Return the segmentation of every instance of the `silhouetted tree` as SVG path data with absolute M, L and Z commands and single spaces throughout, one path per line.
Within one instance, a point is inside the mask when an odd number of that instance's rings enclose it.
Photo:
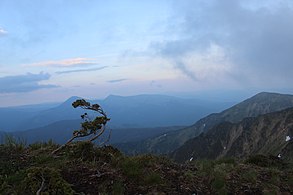
M 95 140 L 99 137 L 105 132 L 105 128 L 108 121 L 110 120 L 99 104 L 91 104 L 83 99 L 79 99 L 72 103 L 72 106 L 75 108 L 80 107 L 87 110 L 91 110 L 96 112 L 100 115 L 95 118 L 95 119 L 91 120 L 87 113 L 84 113 L 81 117 L 84 122 L 81 123 L 81 129 L 77 130 L 74 131 L 73 134 L 72 138 L 71 138 L 63 145 L 58 148 L 52 152 L 53 154 L 57 152 L 69 144 L 75 139 L 84 137 L 91 136 L 88 140 L 84 140 L 90 142 L 91 142 Z

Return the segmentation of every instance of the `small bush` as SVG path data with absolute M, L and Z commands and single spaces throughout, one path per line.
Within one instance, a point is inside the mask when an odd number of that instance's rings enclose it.
M 47 168 L 35 167 L 36 168 L 31 168 L 27 170 L 27 174 L 25 178 L 21 184 L 23 193 L 28 194 L 35 194 L 40 188 L 42 193 L 53 194 L 74 194 L 74 192 L 71 188 L 70 184 L 69 184 L 61 177 L 60 173 L 56 170 L 51 168 Z M 42 189 L 42 182 L 44 187 Z
M 196 174 L 191 171 L 189 170 L 185 172 L 184 175 L 187 179 L 192 180 L 194 177 L 195 175 Z
M 147 185 L 158 185 L 162 183 L 162 179 L 160 175 L 157 173 L 150 173 L 150 174 L 146 176 L 145 181 Z
M 21 137 L 15 138 L 14 136 L 6 134 L 4 138 L 4 145 L 10 148 L 12 148 L 18 151 L 23 151 L 27 144 L 27 141 L 23 138 L 19 138 Z
M 247 171 L 242 173 L 241 175 L 241 179 L 245 181 L 245 182 L 249 182 L 256 183 L 257 179 L 257 172 L 254 170 L 249 170 Z
M 211 184 L 213 190 L 214 189 L 216 191 L 218 191 L 225 187 L 226 182 L 224 177 L 220 176 L 219 176 L 215 177 L 215 178 Z
M 39 154 L 36 156 L 34 156 L 34 162 L 36 162 L 38 164 L 47 164 L 53 162 L 51 161 L 55 161 L 53 157 L 52 159 L 52 156 L 49 155 L 45 153 L 46 154 Z
M 25 171 L 18 171 L 15 173 L 10 175 L 5 179 L 7 183 L 11 184 L 20 183 L 25 177 Z
M 254 156 L 250 156 L 245 162 L 247 164 L 253 164 L 262 167 L 276 167 L 281 168 L 285 167 L 285 163 L 280 159 L 277 157 L 273 156 L 255 155 Z
M 17 194 L 17 193 L 12 185 L 10 185 L 6 182 L 2 182 L 2 185 L 0 181 L 0 194 L 9 194 L 14 195 L 12 194 Z
M 135 158 L 127 157 L 129 158 L 125 158 L 120 162 L 120 166 L 122 171 L 129 179 L 133 180 L 137 180 L 139 181 L 143 175 L 143 167 L 141 163 L 136 159 Z
M 216 164 L 224 164 L 222 163 L 235 165 L 237 164 L 235 159 L 233 158 L 222 158 L 215 161 Z
M 291 173 L 292 174 L 288 174 L 288 178 L 286 182 L 289 186 L 293 186 L 293 174 Z
M 207 176 L 211 175 L 211 172 L 212 174 L 214 168 L 215 162 L 211 160 L 209 160 L 203 159 L 205 160 L 200 160 L 196 161 L 196 166 L 198 167 L 199 175 L 203 176 Z
M 55 144 L 51 139 L 47 142 L 36 142 L 32 144 L 29 145 L 29 149 L 33 150 L 37 150 L 41 148 L 51 148 L 51 149 L 56 147 L 59 145 Z
M 121 181 L 118 181 L 114 182 L 114 183 L 112 187 L 112 194 L 116 195 L 117 193 L 117 195 L 120 194 L 124 194 L 124 190 L 125 191 L 123 183 Z
M 280 173 L 281 175 L 280 171 L 279 171 L 275 169 L 271 169 L 269 170 L 271 177 L 269 181 L 271 184 L 275 185 L 279 185 L 280 183 Z
M 67 149 L 68 152 L 70 157 L 75 158 L 80 158 L 85 161 L 93 159 L 95 155 L 94 148 L 94 144 L 91 142 L 81 141 L 83 142 L 78 142 L 73 144 L 69 147 Z

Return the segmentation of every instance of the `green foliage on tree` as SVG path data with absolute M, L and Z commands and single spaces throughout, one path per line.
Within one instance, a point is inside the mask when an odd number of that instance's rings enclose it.
M 73 108 L 77 108 L 79 107 L 88 110 L 95 111 L 98 115 L 92 121 L 90 118 L 88 114 L 84 113 L 81 117 L 83 121 L 81 124 L 81 128 L 79 130 L 75 130 L 72 137 L 67 141 L 67 143 L 61 146 L 52 152 L 53 154 L 57 152 L 77 138 L 90 137 L 89 139 L 84 141 L 92 142 L 98 138 L 104 133 L 106 129 L 106 125 L 110 118 L 108 118 L 106 114 L 99 104 L 92 104 L 83 99 L 79 99 L 72 103 Z

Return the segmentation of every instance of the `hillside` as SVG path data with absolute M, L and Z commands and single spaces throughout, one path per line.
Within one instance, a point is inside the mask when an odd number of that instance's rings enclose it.
M 293 160 L 293 155 L 289 153 L 292 143 L 291 137 L 293 137 L 293 107 L 285 110 L 254 117 L 246 118 L 238 123 L 224 122 L 217 125 L 210 129 L 205 133 L 203 133 L 199 136 L 189 140 L 182 146 L 173 152 L 171 156 L 177 161 L 183 162 L 188 160 L 192 157 L 198 159 L 216 159 L 226 157 L 232 157 L 243 158 L 252 155 L 260 154 L 277 156 L 280 154 L 282 159 Z
M 128 153 L 143 153 L 148 152 L 160 154 L 165 154 L 173 151 L 181 146 L 187 141 L 197 136 L 201 133 L 204 132 L 218 124 L 219 124 L 225 121 L 230 122 L 238 122 L 247 117 L 254 117 L 259 115 L 273 112 L 282 110 L 288 108 L 293 107 L 293 95 L 287 95 L 283 94 L 262 92 L 240 103 L 235 105 L 230 108 L 218 113 L 211 114 L 199 120 L 193 125 L 183 129 L 173 132 L 166 134 L 162 134 L 156 137 L 149 139 L 145 140 L 143 143 L 141 142 L 125 144 L 121 144 L 120 147 L 126 151 L 130 148 L 139 148 L 131 151 Z
M 58 146 L 51 142 L 47 143 L 36 143 L 26 147 L 11 140 L 4 145 L 0 145 L 0 194 L 86 194 L 90 195 L 99 194 L 228 194 L 263 194 L 267 193 L 274 194 L 293 194 L 293 179 L 292 164 L 289 164 L 284 161 L 273 157 L 259 156 L 252 157 L 244 161 L 239 161 L 232 159 L 224 159 L 216 161 L 194 161 L 184 164 L 177 164 L 165 158 L 148 155 L 129 157 L 124 156 L 116 149 L 110 146 L 106 146 L 98 148 L 89 143 L 75 143 L 66 148 L 57 155 L 51 155 L 51 152 Z

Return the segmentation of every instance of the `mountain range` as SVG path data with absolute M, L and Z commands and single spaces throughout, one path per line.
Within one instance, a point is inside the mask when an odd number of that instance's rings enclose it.
M 171 132 L 166 134 L 162 134 L 139 142 L 133 143 L 121 144 L 117 145 L 125 152 L 127 152 L 130 154 L 143 153 L 147 153 L 166 154 L 174 151 L 182 146 L 189 140 L 196 137 L 202 133 L 223 122 L 229 122 L 234 123 L 239 122 L 243 119 L 247 117 L 255 117 L 264 114 L 282 110 L 288 108 L 293 107 L 293 95 L 282 94 L 274 93 L 262 92 L 231 107 L 219 113 L 214 113 L 207 116 L 197 121 L 195 124 L 180 130 Z
M 191 124 L 200 118 L 209 113 L 221 110 L 232 105 L 228 102 L 209 101 L 196 99 L 188 99 L 162 95 L 144 95 L 130 96 L 124 97 L 111 95 L 103 100 L 89 100 L 90 102 L 100 104 L 111 119 L 107 127 L 112 130 L 111 142 L 116 143 L 119 141 L 113 141 L 117 138 L 121 138 L 120 142 L 138 141 L 164 133 L 177 130 Z M 79 128 L 81 120 L 80 115 L 87 112 L 93 117 L 94 113 L 79 109 L 74 109 L 71 104 L 77 99 L 82 98 L 74 96 L 62 103 L 57 104 L 39 105 L 31 105 L 18 107 L 0 108 L 0 130 L 3 132 L 12 132 L 14 136 L 23 138 L 29 143 L 37 141 L 45 141 L 51 139 L 58 143 L 63 143 L 72 135 L 72 131 Z M 134 137 L 138 139 L 129 139 Z
M 188 99 L 162 95 L 148 95 L 126 96 L 128 97 L 110 95 L 103 100 L 93 100 L 89 102 L 100 104 L 107 113 L 111 119 L 109 125 L 116 128 L 129 127 L 143 127 L 174 126 L 184 126 L 192 124 L 195 121 L 209 113 L 217 111 L 228 107 L 233 103 L 227 102 L 208 101 L 196 99 Z M 54 104 L 53 105 L 37 109 L 35 105 L 9 108 L 0 108 L 0 131 L 20 131 L 48 125 L 58 121 L 80 119 L 80 115 L 84 113 L 85 111 L 81 109 L 74 109 L 71 104 L 77 99 L 82 99 L 79 97 L 75 97 L 75 96 L 58 105 Z
M 189 127 L 176 126 L 155 128 L 113 128 L 110 142 L 119 148 L 117 149 L 111 146 L 96 144 L 89 142 L 74 142 L 63 148 L 58 154 L 53 153 L 60 145 L 50 142 L 43 142 L 52 137 L 56 140 L 62 142 L 80 123 L 80 119 L 61 120 L 39 127 L 24 131 L 14 132 L 11 135 L 27 137 L 29 142 L 40 141 L 29 145 L 16 141 L 12 138 L 5 144 L 0 144 L 0 171 L 3 175 L 0 179 L 0 194 L 32 194 L 36 192 L 70 194 L 68 193 L 94 194 L 98 191 L 107 194 L 245 194 L 292 194 L 292 188 L 293 174 L 292 170 L 293 156 L 293 96 L 273 93 L 260 93 L 221 112 L 207 115 Z M 167 155 L 178 162 L 173 161 L 163 156 L 145 155 L 125 156 L 118 150 L 120 149 L 129 154 L 146 153 L 162 153 L 170 151 Z M 47 114 L 59 108 L 54 106 L 49 109 L 41 109 L 40 113 Z M 172 143 L 184 143 L 173 150 L 174 146 Z M 60 105 L 71 104 L 72 99 Z M 58 119 L 66 113 L 58 115 Z M 107 139 L 107 133 L 103 139 Z
M 222 110 L 232 104 L 225 102 L 215 102 L 193 99 L 187 99 L 157 95 L 144 95 L 124 97 L 118 96 L 110 96 L 103 100 L 93 100 L 92 103 L 99 103 L 109 115 L 111 122 L 107 128 L 111 130 L 111 138 L 109 143 L 114 145 L 127 154 L 151 153 L 160 154 L 168 154 L 177 161 L 183 162 L 193 158 L 217 158 L 234 156 L 239 157 L 260 153 L 266 154 L 292 156 L 292 142 L 284 142 L 285 138 L 292 137 L 291 118 L 293 118 L 291 107 L 293 107 L 293 95 L 262 92 L 227 109 Z M 81 121 L 79 116 L 86 111 L 79 109 L 73 109 L 71 105 L 78 97 L 72 97 L 60 104 L 39 105 L 9 108 L 1 108 L 2 113 L 6 110 L 8 114 L 0 119 L 2 127 L 7 126 L 11 123 L 21 131 L 10 132 L 10 135 L 23 139 L 28 143 L 52 140 L 58 143 L 63 143 L 71 137 L 73 130 L 79 129 Z M 101 142 L 109 137 L 109 130 L 104 136 Z M 0 137 L 4 141 L 5 133 L 1 132 Z M 221 110 L 223 112 L 212 113 Z M 16 117 L 24 117 L 17 120 Z
M 293 156 L 288 153 L 292 144 L 291 137 L 293 137 L 293 108 L 289 108 L 284 110 L 266 114 L 255 117 L 248 117 L 239 122 L 234 123 L 228 122 L 223 122 L 213 127 L 206 132 L 194 138 L 189 140 L 182 146 L 176 150 L 170 156 L 177 161 L 182 162 L 192 159 L 217 159 L 227 157 L 246 158 L 251 155 L 257 155 L 257 154 L 278 156 L 283 158 L 287 158 L 287 160 L 293 160 Z

